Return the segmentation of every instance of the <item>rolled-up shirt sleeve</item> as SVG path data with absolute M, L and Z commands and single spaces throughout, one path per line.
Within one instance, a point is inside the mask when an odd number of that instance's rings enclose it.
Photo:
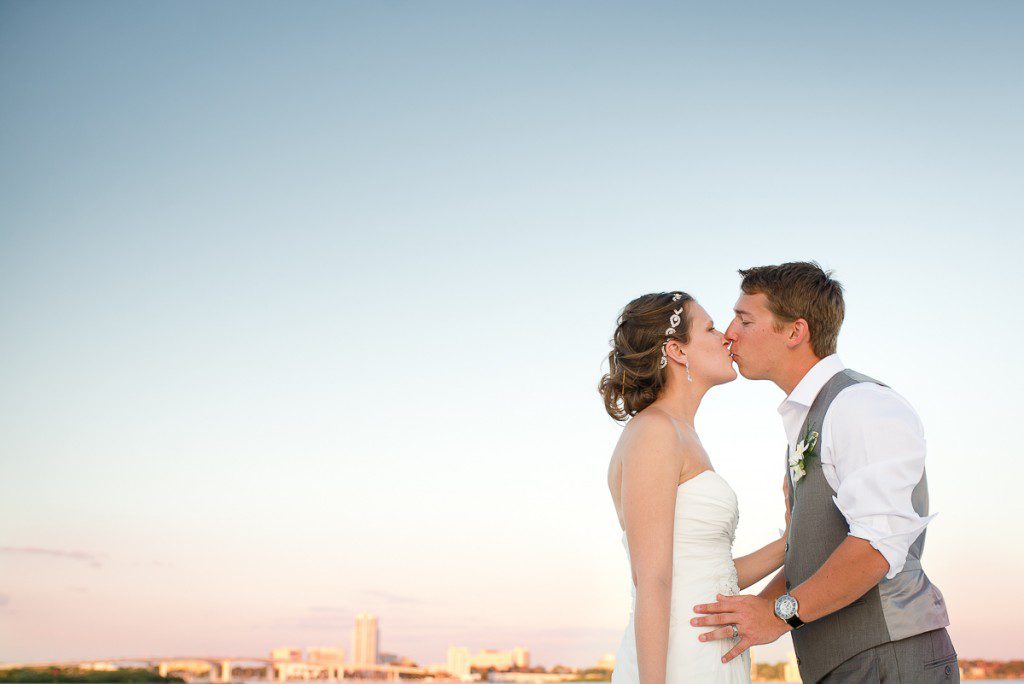
M 823 428 L 830 432 L 832 453 L 827 456 L 834 466 L 838 485 L 834 501 L 849 525 L 850 535 L 864 539 L 883 555 L 889 565 L 888 579 L 903 570 L 909 549 L 934 516 L 919 516 L 912 504 L 912 493 L 924 473 L 926 448 L 921 421 L 911 406 L 892 390 L 871 384 L 860 384 L 849 388 L 838 395 L 831 406 Z

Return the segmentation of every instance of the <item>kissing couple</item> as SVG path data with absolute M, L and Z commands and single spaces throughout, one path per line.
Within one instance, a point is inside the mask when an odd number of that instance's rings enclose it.
M 921 563 L 929 511 L 923 427 L 917 413 L 903 397 L 879 381 L 846 368 L 835 353 L 844 313 L 843 286 L 815 263 L 795 262 L 744 269 L 733 318 L 723 334 L 697 300 L 682 291 L 642 295 L 625 306 L 613 335 L 608 374 L 598 383 L 607 412 L 616 420 L 627 421 L 610 460 L 608 480 L 632 574 L 633 606 L 617 656 L 612 684 L 750 683 L 749 646 L 771 643 L 790 631 L 803 682 L 959 682 L 957 655 L 946 629 L 949 621 L 942 594 L 927 578 Z M 747 555 L 733 559 L 731 549 L 738 518 L 737 497 L 727 482 L 717 473 L 694 428 L 695 415 L 708 389 L 737 379 L 733 363 L 747 380 L 770 380 L 787 395 L 778 409 L 788 441 L 783 489 L 786 506 L 784 536 Z M 757 596 L 739 593 L 773 573 L 774 577 Z

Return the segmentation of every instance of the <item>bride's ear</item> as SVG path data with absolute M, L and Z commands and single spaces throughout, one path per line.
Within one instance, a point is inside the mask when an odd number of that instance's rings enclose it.
M 810 342 L 810 336 L 809 328 L 806 320 L 800 317 L 790 325 L 792 325 L 787 341 L 787 345 L 790 349 L 794 349 L 804 342 Z
M 688 360 L 686 352 L 678 341 L 672 340 L 674 341 L 669 342 L 666 349 L 666 355 L 672 360 L 683 365 L 688 365 Z

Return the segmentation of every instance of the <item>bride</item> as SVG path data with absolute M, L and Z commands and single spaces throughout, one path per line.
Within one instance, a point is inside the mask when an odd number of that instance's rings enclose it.
M 750 681 L 749 653 L 723 664 L 722 657 L 735 644 L 729 639 L 702 641 L 702 630 L 690 625 L 695 604 L 713 602 L 717 594 L 732 595 L 766 577 L 784 564 L 785 536 L 748 555 L 734 560 L 730 552 L 738 517 L 736 494 L 714 470 L 694 428 L 694 418 L 704 394 L 712 387 L 736 379 L 727 340 L 693 297 L 681 292 L 643 295 L 629 303 L 620 315 L 609 355 L 610 370 L 598 384 L 608 413 L 617 420 L 628 421 L 612 455 L 607 478 L 632 573 L 633 608 L 617 656 L 612 684 L 734 683 Z

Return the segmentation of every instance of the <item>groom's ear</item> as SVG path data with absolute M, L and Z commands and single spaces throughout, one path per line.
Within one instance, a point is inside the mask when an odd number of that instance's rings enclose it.
M 810 343 L 810 334 L 809 327 L 806 320 L 802 318 L 797 318 L 789 327 L 789 332 L 787 340 L 787 347 L 791 349 L 795 349 L 803 343 Z

